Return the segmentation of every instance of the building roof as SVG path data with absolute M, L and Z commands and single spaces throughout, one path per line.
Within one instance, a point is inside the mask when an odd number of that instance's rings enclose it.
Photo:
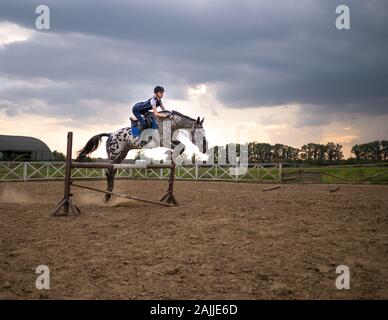
M 36 151 L 51 152 L 49 148 L 45 143 L 40 140 L 36 138 L 23 136 L 0 135 L 0 151 Z

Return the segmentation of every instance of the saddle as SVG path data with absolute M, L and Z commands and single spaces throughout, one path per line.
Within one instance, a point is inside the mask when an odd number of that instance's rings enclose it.
M 142 128 L 142 130 L 150 128 L 152 128 L 152 122 L 156 122 L 155 116 L 154 116 L 152 112 L 146 112 L 143 116 L 145 120 L 146 126 L 145 128 Z M 131 125 L 131 127 L 136 128 L 134 127 L 139 128 L 139 122 L 136 118 L 130 117 Z

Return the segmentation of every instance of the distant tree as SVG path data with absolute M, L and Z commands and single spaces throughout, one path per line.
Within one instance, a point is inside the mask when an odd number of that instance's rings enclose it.
M 381 146 L 379 141 L 375 141 L 368 144 L 368 155 L 370 160 L 377 160 L 377 161 L 382 159 L 381 152 Z
M 311 160 L 312 157 L 312 153 L 310 149 L 309 145 L 304 145 L 301 147 L 300 154 L 300 158 L 303 160 Z
M 281 144 L 277 144 L 273 145 L 266 143 L 262 143 L 252 142 L 248 144 L 248 161 L 252 163 L 256 163 L 260 162 L 262 163 L 267 162 L 279 162 L 294 161 L 299 159 L 300 150 L 296 148 Z
M 53 161 L 56 161 L 61 162 L 65 161 L 66 158 L 64 154 L 55 150 L 52 153 L 53 157 Z
M 248 144 L 248 161 L 252 163 L 256 163 L 259 162 L 259 158 L 257 150 L 258 149 L 257 144 L 257 142 L 252 142 Z
M 260 162 L 264 163 L 273 162 L 273 147 L 271 144 L 267 143 L 258 143 L 257 145 L 257 149 L 258 153 L 259 161 Z
M 306 160 L 313 160 L 314 158 L 314 156 L 315 144 L 311 143 L 304 145 L 301 148 L 301 153 L 300 155 L 301 159 Z
M 386 140 L 382 140 L 381 143 L 381 157 L 383 161 L 387 161 L 388 159 L 388 141 Z
M 351 150 L 351 154 L 352 152 L 355 156 L 356 161 L 357 160 L 360 160 L 361 158 L 361 153 L 362 153 L 360 145 L 354 145 Z
M 299 159 L 299 157 L 300 149 L 285 145 L 283 149 L 283 161 L 295 161 Z
M 361 150 L 360 158 L 364 160 L 380 160 L 381 158 L 381 154 L 380 145 L 379 141 L 373 141 L 375 142 L 370 142 L 365 144 L 359 145 L 359 146 Z
M 301 159 L 306 160 L 325 160 L 326 158 L 326 146 L 321 144 L 313 143 L 309 143 L 307 144 L 302 146 L 300 153 L 300 155 Z
M 285 160 L 284 153 L 284 147 L 286 147 L 282 144 L 276 144 L 272 147 L 272 151 L 271 162 L 281 162 Z
M 339 144 L 335 144 L 332 142 L 330 142 L 326 144 L 326 156 L 327 160 L 332 161 L 338 161 L 343 159 L 343 154 L 341 150 L 343 146 Z
M 316 154 L 316 158 L 313 160 L 317 160 L 322 161 L 327 159 L 327 145 L 320 144 L 316 144 L 316 150 L 317 148 Z
M 352 150 L 350 151 L 356 156 L 354 157 L 358 160 L 364 160 L 375 161 L 386 160 L 388 159 L 387 154 L 387 146 L 388 142 L 385 140 L 381 141 L 375 141 L 363 144 L 353 146 Z

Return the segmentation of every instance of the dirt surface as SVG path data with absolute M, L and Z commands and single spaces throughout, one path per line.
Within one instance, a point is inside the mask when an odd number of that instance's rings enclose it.
M 0 183 L 0 299 L 9 299 L 204 299 L 299 299 L 388 298 L 388 186 L 365 186 L 344 185 L 335 193 L 329 193 L 330 185 L 284 185 L 278 190 L 262 192 L 266 185 L 177 181 L 176 196 L 180 203 L 180 207 L 168 208 L 116 198 L 109 206 L 102 201 L 104 195 L 74 188 L 74 200 L 83 212 L 79 217 L 52 217 L 50 213 L 62 197 L 63 183 L 54 182 Z M 156 199 L 162 196 L 167 186 L 167 181 L 137 181 L 119 180 L 116 185 L 115 191 Z M 337 265 L 347 265 L 350 269 L 350 290 L 337 290 L 335 283 Z M 50 270 L 50 290 L 37 290 L 34 284 L 38 275 L 35 271 L 38 265 L 47 265 Z M 104 187 L 104 181 L 88 181 L 82 183 L 95 187 Z

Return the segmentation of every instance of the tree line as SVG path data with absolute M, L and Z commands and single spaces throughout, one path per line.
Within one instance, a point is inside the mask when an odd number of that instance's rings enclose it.
M 216 146 L 212 148 L 214 153 L 214 162 L 219 163 L 221 158 L 226 158 L 226 162 L 232 162 L 230 158 L 246 156 L 249 163 L 266 163 L 289 162 L 335 163 L 339 163 L 345 161 L 343 151 L 343 145 L 330 142 L 326 144 L 312 143 L 306 144 L 299 148 L 294 147 L 282 144 L 273 144 L 265 143 L 251 142 L 242 146 L 238 144 L 229 144 L 225 146 Z M 346 161 L 354 162 L 383 161 L 388 161 L 388 141 L 382 140 L 356 145 L 352 147 L 351 152 L 354 155 Z M 242 155 L 241 152 L 247 152 L 247 155 Z
M 380 141 L 376 141 L 358 145 L 353 146 L 352 150 L 351 151 L 354 155 L 356 160 L 360 160 L 383 161 L 387 161 L 388 159 L 388 142 L 387 140 L 384 140 Z

